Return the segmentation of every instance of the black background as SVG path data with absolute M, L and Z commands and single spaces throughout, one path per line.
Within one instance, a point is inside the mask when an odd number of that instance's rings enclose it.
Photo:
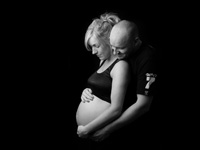
M 20 7 L 16 7 L 14 12 L 9 14 L 9 20 L 11 20 L 10 31 L 13 35 L 12 38 L 17 40 L 14 46 L 19 49 L 13 53 L 13 57 L 18 56 L 16 61 L 12 64 L 16 71 L 12 71 L 17 75 L 16 85 L 17 95 L 21 99 L 14 103 L 20 105 L 20 111 L 19 115 L 12 114 L 16 120 L 12 121 L 17 125 L 14 129 L 14 138 L 18 147 L 38 147 L 39 145 L 43 147 L 72 147 L 76 150 L 77 142 L 75 115 L 80 99 L 81 93 L 84 88 L 86 80 L 98 64 L 98 59 L 85 49 L 84 44 L 84 37 L 87 27 L 91 23 L 93 18 L 98 17 L 103 13 L 108 12 L 117 12 L 121 19 L 126 19 L 134 21 L 138 24 L 141 34 L 142 39 L 152 44 L 159 51 L 159 88 L 156 100 L 154 113 L 157 115 L 156 120 L 159 124 L 159 130 L 163 133 L 161 137 L 161 143 L 162 149 L 167 149 L 173 146 L 177 147 L 185 145 L 178 140 L 188 142 L 187 137 L 188 130 L 181 131 L 182 127 L 186 124 L 183 120 L 188 118 L 182 107 L 186 102 L 182 100 L 188 98 L 185 87 L 185 76 L 189 77 L 192 70 L 187 62 L 190 57 L 188 53 L 188 37 L 190 37 L 190 30 L 186 30 L 189 25 L 193 25 L 193 17 L 195 14 L 193 6 L 186 4 L 176 4 L 168 2 L 153 3 L 142 2 L 132 3 L 116 4 L 117 2 L 109 4 L 105 3 L 87 3 L 83 4 L 61 3 L 49 3 L 28 4 Z

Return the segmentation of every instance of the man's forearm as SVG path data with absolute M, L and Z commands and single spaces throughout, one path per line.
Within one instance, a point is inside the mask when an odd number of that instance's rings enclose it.
M 137 119 L 139 117 L 148 111 L 149 110 L 145 107 L 138 107 L 138 106 L 134 104 L 135 105 L 130 106 L 120 117 L 111 123 L 106 126 L 106 127 L 108 131 L 109 132 L 111 133 L 131 123 Z

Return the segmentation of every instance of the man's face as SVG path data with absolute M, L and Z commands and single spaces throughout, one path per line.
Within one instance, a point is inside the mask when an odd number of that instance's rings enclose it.
M 127 57 L 128 51 L 128 49 L 125 45 L 124 47 L 119 45 L 120 46 L 115 46 L 114 44 L 110 44 L 113 52 L 113 54 L 118 56 L 118 59 L 122 59 L 126 57 Z
M 131 48 L 131 43 L 128 42 L 128 35 L 123 31 L 117 28 L 113 27 L 112 31 L 111 29 L 110 39 L 110 43 L 113 53 L 113 54 L 118 56 L 118 59 L 122 59 L 128 56 L 130 52 Z

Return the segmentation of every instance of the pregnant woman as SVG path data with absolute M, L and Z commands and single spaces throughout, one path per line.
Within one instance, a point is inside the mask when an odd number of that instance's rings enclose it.
M 115 119 L 121 114 L 127 87 L 130 79 L 128 63 L 124 60 L 118 60 L 116 55 L 113 54 L 109 41 L 109 35 L 112 28 L 114 24 L 118 23 L 120 21 L 119 17 L 111 13 L 107 13 L 100 16 L 100 19 L 94 19 L 88 28 L 85 37 L 85 43 L 86 49 L 99 57 L 100 61 L 100 65 L 96 72 L 93 73 L 88 79 L 87 83 L 87 87 L 91 89 L 94 96 L 93 101 L 88 103 L 84 103 L 84 101 L 81 101 L 78 107 L 76 115 L 76 119 L 78 127 L 77 132 L 78 136 L 82 138 L 86 138 L 95 131 L 104 126 Z

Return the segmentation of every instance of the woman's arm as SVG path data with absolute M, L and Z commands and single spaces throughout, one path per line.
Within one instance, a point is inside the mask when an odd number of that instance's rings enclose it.
M 106 110 L 100 115 L 95 119 L 85 126 L 80 126 L 78 129 L 78 133 L 80 137 L 82 137 L 86 136 L 90 133 L 104 126 L 112 121 L 117 118 L 121 114 L 124 100 L 126 92 L 127 87 L 129 82 L 130 75 L 129 74 L 129 67 L 127 62 L 125 61 L 119 61 L 113 68 L 111 72 L 112 81 L 111 98 L 111 103 L 110 107 Z

